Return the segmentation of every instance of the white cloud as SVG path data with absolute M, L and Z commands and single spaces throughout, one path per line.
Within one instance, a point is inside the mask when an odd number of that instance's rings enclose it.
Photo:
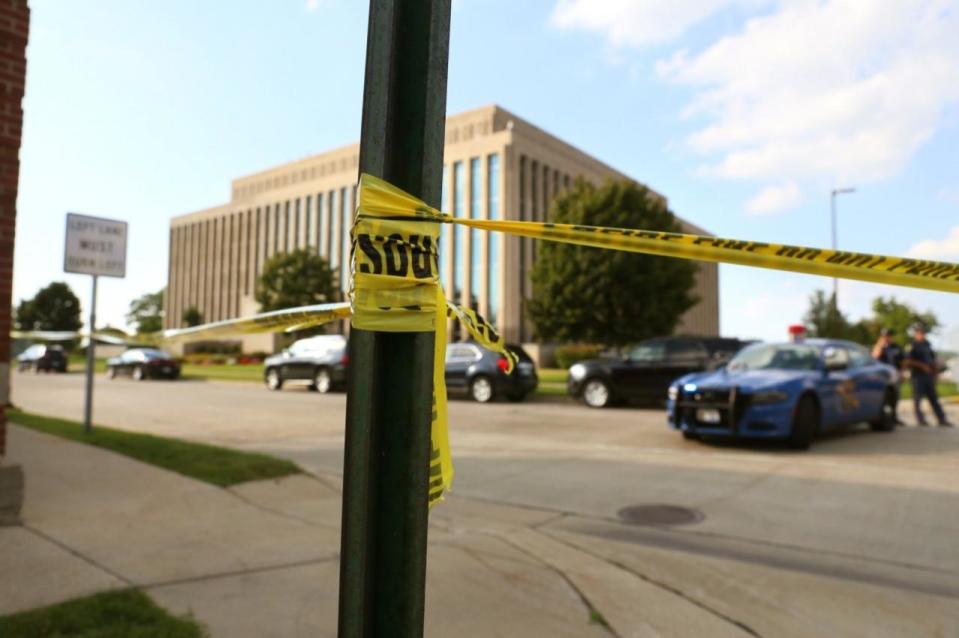
M 921 241 L 913 245 L 907 252 L 907 257 L 944 261 L 959 261 L 959 226 L 954 226 L 945 238 L 941 239 L 933 239 Z
M 317 10 L 324 1 L 325 0 L 306 0 L 305 5 L 307 11 L 313 11 Z
M 769 186 L 763 189 L 746 204 L 746 211 L 753 215 L 765 215 L 782 211 L 795 206 L 801 201 L 801 195 L 799 187 L 793 182 L 786 182 L 781 184 Z
M 959 187 L 951 186 L 941 188 L 936 195 L 940 200 L 952 203 L 959 203 Z
M 694 93 L 682 116 L 696 128 L 685 140 L 691 150 L 705 159 L 699 172 L 721 178 L 798 184 L 861 183 L 895 176 L 936 130 L 945 110 L 959 103 L 959 2 L 955 0 L 914 0 L 906 3 L 877 0 L 779 0 L 773 3 L 708 0 L 667 3 L 643 0 L 561 0 L 555 7 L 551 21 L 560 26 L 603 31 L 612 45 L 637 47 L 676 38 L 692 25 L 733 5 L 754 15 L 737 28 L 696 51 L 680 50 L 656 65 L 662 80 L 691 88 Z
M 667 3 L 660 0 L 559 0 L 550 17 L 550 23 L 554 26 L 567 29 L 575 28 L 604 33 L 613 46 L 640 46 L 671 41 L 682 34 L 691 26 L 730 4 L 733 0 L 673 0 Z

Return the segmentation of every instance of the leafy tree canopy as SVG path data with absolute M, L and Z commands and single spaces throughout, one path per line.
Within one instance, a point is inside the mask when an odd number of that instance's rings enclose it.
M 147 293 L 132 301 L 126 317 L 128 324 L 136 326 L 136 333 L 141 334 L 147 334 L 162 331 L 164 315 L 164 298 L 165 288 L 153 293 Z
M 256 286 L 255 297 L 263 312 L 294 307 L 332 302 L 336 300 L 340 293 L 334 282 L 334 276 L 326 260 L 307 249 L 300 249 L 287 253 L 277 254 L 266 261 Z
M 184 310 L 182 314 L 182 322 L 187 327 L 194 327 L 203 323 L 203 318 L 202 314 L 197 307 L 191 305 Z
M 80 317 L 80 301 L 65 282 L 53 282 L 41 290 L 31 299 L 21 300 L 16 309 L 15 316 L 16 327 L 23 330 L 78 331 L 82 325 Z
M 894 297 L 877 297 L 872 304 L 872 315 L 853 323 L 837 308 L 832 295 L 827 296 L 823 291 L 817 290 L 810 297 L 810 304 L 804 320 L 810 335 L 816 337 L 848 339 L 866 345 L 872 345 L 878 339 L 881 328 L 888 328 L 895 331 L 894 340 L 903 345 L 908 339 L 909 329 L 917 323 L 924 323 L 930 332 L 941 325 L 934 312 L 921 312 L 909 305 L 899 301 Z
M 526 309 L 540 339 L 565 343 L 586 342 L 620 346 L 654 336 L 671 334 L 684 313 L 698 301 L 693 292 L 697 268 L 692 261 L 550 242 L 540 242 L 532 273 L 533 293 Z M 550 221 L 558 223 L 681 232 L 680 224 L 662 202 L 647 189 L 632 181 L 608 181 L 599 188 L 579 178 L 568 192 L 555 200 L 550 211 Z

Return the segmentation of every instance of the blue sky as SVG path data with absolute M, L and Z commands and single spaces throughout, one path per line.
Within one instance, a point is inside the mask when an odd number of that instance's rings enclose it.
M 959 261 L 959 43 L 959 4 L 954 0 L 877 1 L 651 0 L 454 0 L 448 100 L 449 113 L 496 102 L 667 195 L 674 212 L 720 236 L 818 246 L 829 245 L 829 190 L 835 186 L 856 186 L 857 192 L 839 199 L 839 244 L 845 249 Z M 131 298 L 165 285 L 169 217 L 227 201 L 231 178 L 358 140 L 368 3 L 355 0 L 239 0 L 227 3 L 116 1 L 74 3 L 34 0 L 28 60 L 14 295 L 16 302 L 52 280 L 66 280 L 86 303 L 90 278 L 61 273 L 64 213 L 70 211 L 129 220 L 130 238 L 127 279 L 101 281 L 99 317 L 119 325 Z M 722 332 L 746 337 L 779 338 L 802 314 L 811 291 L 832 285 L 824 278 L 721 266 Z M 892 295 L 936 312 L 947 326 L 937 338 L 959 350 L 959 296 L 843 281 L 839 303 L 855 319 L 865 313 L 875 295 Z

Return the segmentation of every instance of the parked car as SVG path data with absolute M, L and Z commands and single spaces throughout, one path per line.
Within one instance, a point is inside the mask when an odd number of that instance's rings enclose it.
M 67 357 L 62 347 L 57 345 L 33 344 L 17 357 L 17 370 L 23 372 L 31 369 L 38 373 L 44 371 L 67 372 Z
M 281 390 L 285 383 L 305 384 L 315 391 L 326 393 L 336 388 L 345 386 L 348 362 L 347 341 L 343 335 L 319 335 L 295 341 L 289 348 L 264 360 L 264 380 L 267 387 L 272 390 Z
M 107 377 L 113 379 L 120 375 L 128 375 L 138 381 L 150 378 L 153 379 L 158 378 L 175 379 L 179 377 L 181 370 L 180 364 L 172 355 L 160 350 L 149 348 L 132 348 L 125 351 L 119 356 L 107 360 Z
M 668 421 L 671 428 L 681 431 L 686 438 L 706 436 L 759 439 L 785 439 L 794 448 L 805 449 L 818 434 L 835 428 L 866 421 L 877 431 L 887 431 L 895 428 L 896 370 L 892 367 L 875 361 L 864 347 L 848 341 L 811 339 L 803 343 L 757 344 L 746 347 L 719 370 L 687 375 L 674 382 L 669 388 Z
M 673 380 L 690 372 L 706 370 L 724 363 L 748 342 L 730 338 L 681 336 L 657 338 L 644 341 L 630 349 L 623 358 L 599 358 L 577 362 L 569 368 L 567 387 L 568 393 L 575 398 L 583 400 L 588 406 L 597 408 L 606 407 L 616 402 L 633 401 L 648 404 L 661 404 L 665 402 L 668 387 Z
M 517 355 L 518 361 L 513 370 L 507 375 L 508 362 L 505 357 L 484 348 L 474 342 L 469 341 L 447 344 L 445 364 L 445 378 L 448 394 L 453 395 L 466 395 L 481 403 L 486 403 L 502 396 L 511 401 L 521 401 L 538 386 L 538 378 L 534 363 L 528 354 L 519 345 L 507 344 L 507 348 Z

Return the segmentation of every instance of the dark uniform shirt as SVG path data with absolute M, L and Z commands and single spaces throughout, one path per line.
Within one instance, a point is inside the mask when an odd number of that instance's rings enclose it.
M 936 364 L 936 357 L 934 351 L 928 341 L 916 341 L 912 341 L 907 349 L 906 358 L 909 360 L 925 364 L 929 370 L 935 370 Z M 926 375 L 930 374 L 926 370 L 918 367 L 913 367 L 911 370 L 913 374 Z
M 903 358 L 903 351 L 896 343 L 891 343 L 882 348 L 877 359 L 879 362 L 887 364 L 897 368 L 900 368 Z

